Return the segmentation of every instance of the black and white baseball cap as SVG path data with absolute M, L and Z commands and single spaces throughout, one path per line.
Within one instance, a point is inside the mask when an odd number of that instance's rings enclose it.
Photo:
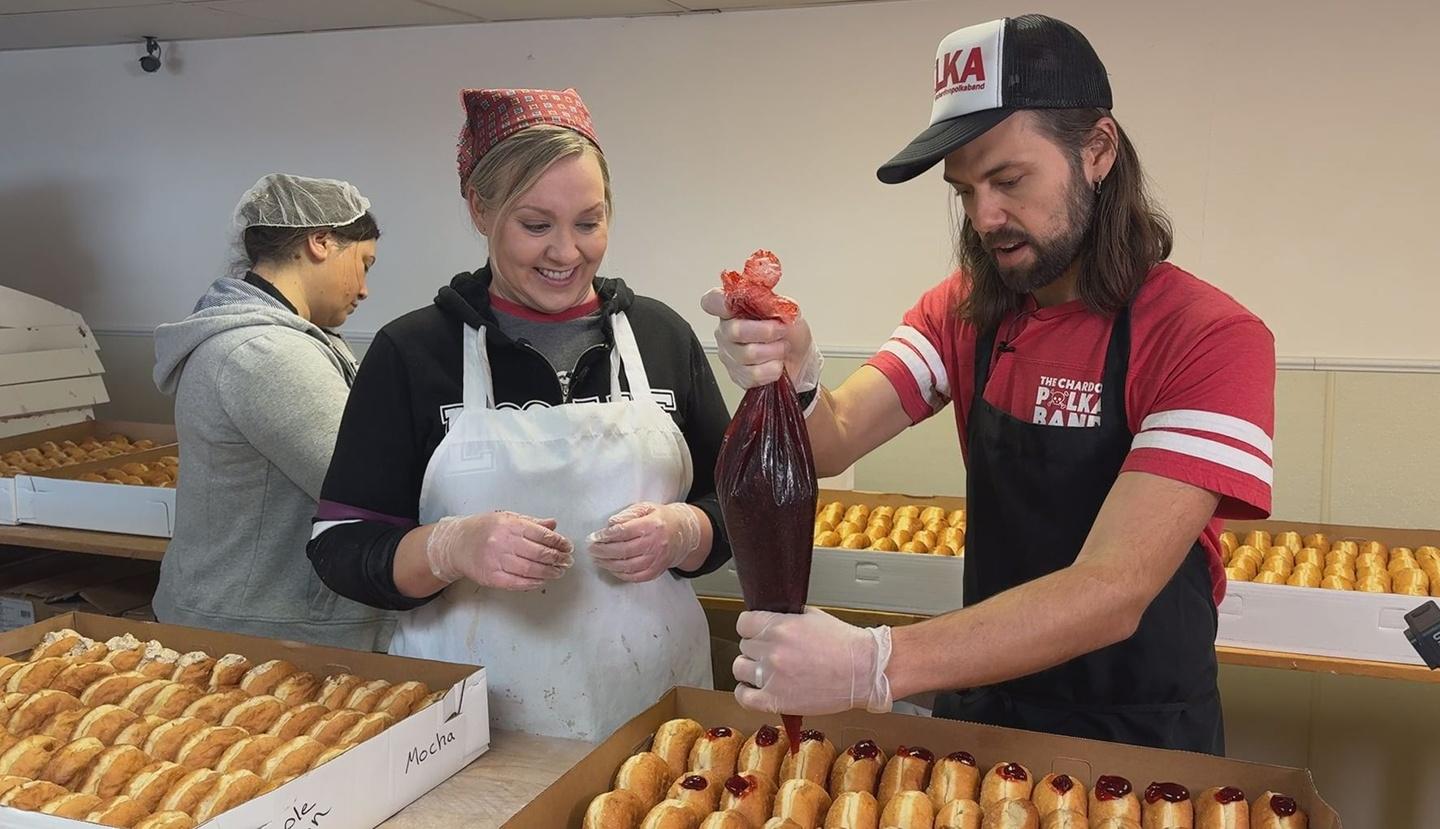
M 936 53 L 934 95 L 929 127 L 877 171 L 878 179 L 889 184 L 907 181 L 925 172 L 951 152 L 993 128 L 1014 112 L 1025 109 L 1112 107 L 1112 95 L 1105 67 L 1084 35 L 1068 24 L 1044 15 L 1032 14 L 986 22 L 954 31 L 942 40 Z

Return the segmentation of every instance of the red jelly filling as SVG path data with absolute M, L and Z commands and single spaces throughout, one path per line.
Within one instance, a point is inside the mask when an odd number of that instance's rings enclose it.
M 681 782 L 681 787 L 688 790 L 695 791 L 704 791 L 708 786 L 708 781 L 703 776 L 695 775 L 687 775 Z
M 1074 782 L 1068 775 L 1056 775 L 1051 780 L 1051 785 L 1054 790 L 1062 795 L 1070 791 L 1073 788 Z
M 880 752 L 877 744 L 870 740 L 862 740 L 851 746 L 847 753 L 853 758 L 857 760 L 866 759 L 874 759 L 878 757 Z
M 778 742 L 779 734 L 779 730 L 772 726 L 767 725 L 762 727 L 756 732 L 755 739 L 756 745 L 762 747 L 768 747 L 772 746 Z
M 1287 817 L 1295 814 L 1298 810 L 1298 805 L 1294 799 L 1283 795 L 1273 795 L 1270 800 L 1270 807 L 1275 814 L 1280 817 Z
M 1156 782 L 1147 787 L 1144 797 L 1147 803 L 1153 804 L 1162 799 L 1172 803 L 1184 802 L 1190 798 L 1189 791 L 1185 787 L 1175 783 L 1162 783 Z
M 1001 767 L 998 773 L 1003 779 L 1022 782 L 1028 780 L 1028 776 L 1025 769 L 1017 763 L 1008 763 Z
M 1216 802 L 1223 804 L 1242 802 L 1246 799 L 1243 791 L 1234 787 L 1225 787 L 1217 790 L 1214 796 Z
M 1102 776 L 1096 780 L 1094 791 L 1097 800 L 1104 801 L 1121 799 L 1130 794 L 1132 790 L 1130 782 L 1125 778 L 1117 776 Z
M 964 751 L 958 751 L 946 756 L 945 760 L 956 761 L 972 767 L 976 767 L 976 760 L 972 755 Z

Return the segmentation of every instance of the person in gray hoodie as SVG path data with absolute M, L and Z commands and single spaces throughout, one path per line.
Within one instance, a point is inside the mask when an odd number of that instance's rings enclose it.
M 243 276 L 216 279 L 186 319 L 156 328 L 155 384 L 174 398 L 180 462 L 175 533 L 164 558 L 153 608 L 161 622 L 365 650 L 384 650 L 394 625 L 392 614 L 342 598 L 324 586 L 305 556 L 313 518 L 357 364 L 347 344 L 334 331 L 366 296 L 366 273 L 373 264 L 379 231 L 366 198 L 347 182 L 268 174 L 246 193 L 235 210 Z

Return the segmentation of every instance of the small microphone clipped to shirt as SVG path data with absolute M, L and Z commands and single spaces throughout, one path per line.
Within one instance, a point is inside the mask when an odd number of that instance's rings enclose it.
M 1002 341 L 998 344 L 997 351 L 1000 353 L 1012 353 L 1016 351 L 1014 347 L 1010 345 L 1008 340 L 1006 341 Z

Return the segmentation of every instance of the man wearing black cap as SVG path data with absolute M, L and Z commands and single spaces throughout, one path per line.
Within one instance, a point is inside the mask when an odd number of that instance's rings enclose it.
M 1275 359 L 1273 337 L 1261 321 L 1219 290 L 1165 261 L 1171 250 L 1171 227 L 1145 191 L 1138 155 L 1114 117 L 1106 69 L 1082 34 L 1057 19 L 1028 14 L 960 29 L 943 39 L 937 52 L 931 125 L 878 172 L 884 183 L 906 182 L 940 163 L 964 209 L 958 271 L 921 297 L 879 353 L 833 392 L 817 386 L 821 360 L 807 325 L 722 319 L 717 334 L 721 359 L 742 387 L 772 382 L 786 369 L 801 394 L 819 473 L 833 474 L 952 401 L 967 468 L 968 513 L 963 610 L 904 628 L 855 628 L 812 608 L 799 615 L 745 612 L 738 623 L 742 654 L 734 665 L 740 703 L 759 710 L 816 715 L 859 706 L 888 711 L 893 699 L 937 690 L 936 715 L 1076 736 L 1221 754 L 1225 746 L 1214 649 L 1218 605 L 1226 586 L 1217 543 L 1222 519 L 1265 517 L 1270 507 Z M 723 318 L 723 300 L 711 293 L 702 304 Z

